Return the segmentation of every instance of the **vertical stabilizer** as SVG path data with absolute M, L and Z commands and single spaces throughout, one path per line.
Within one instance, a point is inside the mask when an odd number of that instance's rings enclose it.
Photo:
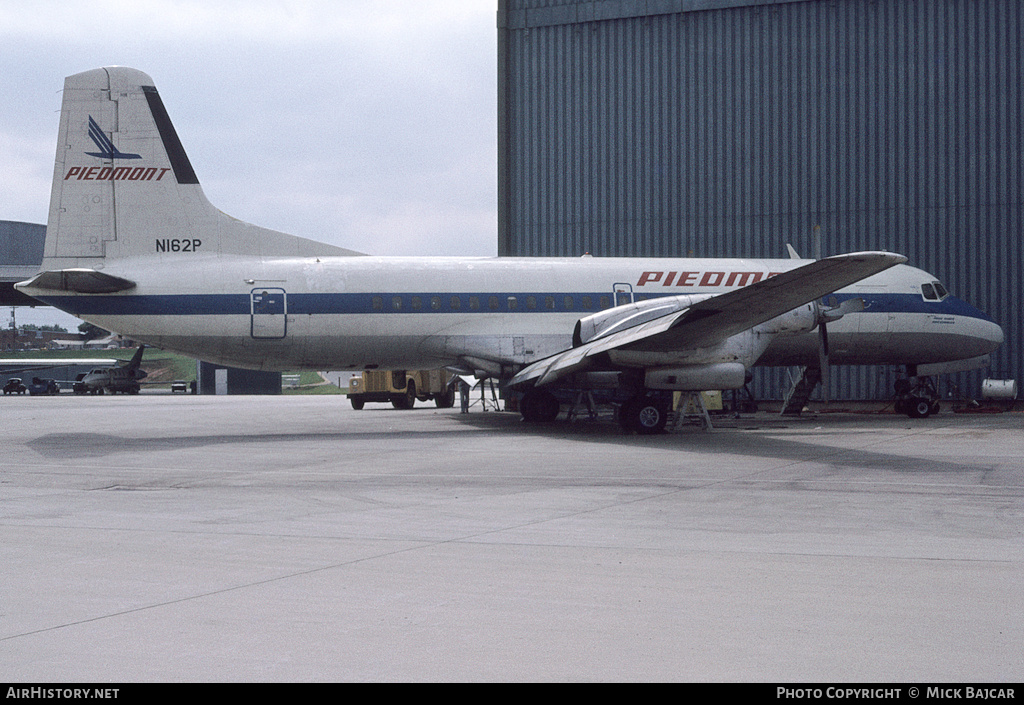
M 185 254 L 202 255 L 243 254 L 258 256 L 293 256 L 359 254 L 347 250 L 246 224 L 221 213 L 208 202 L 152 79 L 141 71 L 120 66 L 90 70 L 67 78 L 65 82 L 43 269 L 96 268 L 99 262 L 145 256 L 178 260 Z

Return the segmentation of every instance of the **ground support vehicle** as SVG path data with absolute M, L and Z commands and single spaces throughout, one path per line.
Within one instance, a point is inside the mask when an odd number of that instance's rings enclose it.
M 415 371 L 367 371 L 354 375 L 349 382 L 348 397 L 353 408 L 360 411 L 366 402 L 389 402 L 397 409 L 411 409 L 417 401 L 426 401 L 433 399 L 438 408 L 449 408 L 453 406 L 455 391 L 451 383 L 453 376 L 445 370 L 417 370 Z

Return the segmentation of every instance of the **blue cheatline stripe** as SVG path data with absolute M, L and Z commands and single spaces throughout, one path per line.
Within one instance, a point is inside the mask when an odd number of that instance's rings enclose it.
M 945 315 L 954 315 L 979 319 L 994 322 L 988 315 L 964 301 L 952 296 L 940 301 L 927 301 L 919 294 L 837 294 L 824 297 L 825 304 L 833 295 L 840 304 L 843 300 L 862 298 L 865 302 L 865 313 L 919 313 Z
M 584 294 L 563 292 L 523 293 L 411 293 L 287 294 L 288 314 L 432 314 L 455 313 L 477 314 L 500 313 L 577 313 L 585 315 L 610 307 L 614 297 L 608 292 Z M 177 295 L 93 295 L 44 297 L 39 300 L 57 308 L 81 315 L 180 316 L 224 315 L 250 315 L 250 294 L 181 294 Z M 992 321 L 985 313 L 952 296 L 940 302 L 926 301 L 918 294 L 835 295 L 838 302 L 852 298 L 864 298 L 867 313 L 926 313 L 969 317 Z M 509 298 L 515 298 L 515 308 L 510 308 Z M 565 306 L 568 298 L 572 298 L 572 307 Z M 452 307 L 453 298 L 458 300 L 458 307 Z

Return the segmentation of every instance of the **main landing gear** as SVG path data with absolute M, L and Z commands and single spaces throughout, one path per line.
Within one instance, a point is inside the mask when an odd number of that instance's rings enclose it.
M 618 412 L 618 420 L 622 428 L 626 431 L 646 435 L 661 433 L 665 428 L 671 408 L 671 394 L 666 395 L 655 392 L 644 391 L 639 393 L 622 404 Z
M 648 435 L 664 432 L 671 411 L 672 403 L 672 393 L 645 390 L 636 393 L 620 405 L 617 416 L 620 425 L 626 432 Z M 544 423 L 554 421 L 560 410 L 559 398 L 547 390 L 534 388 L 527 392 L 518 403 L 524 421 L 531 423 Z
M 551 422 L 555 420 L 560 410 L 560 404 L 557 398 L 551 393 L 545 390 L 537 389 L 531 389 L 522 398 L 520 402 L 520 411 L 524 421 L 531 423 Z
M 940 411 L 939 397 L 933 377 L 910 376 L 898 379 L 895 384 L 895 412 L 905 414 L 911 418 L 925 418 Z

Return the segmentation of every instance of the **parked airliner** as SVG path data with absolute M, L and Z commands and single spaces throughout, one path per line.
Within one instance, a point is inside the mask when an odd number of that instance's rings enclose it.
M 905 257 L 887 252 L 861 252 L 820 259 L 426 258 L 374 257 L 250 225 L 225 215 L 208 202 L 151 77 L 137 70 L 116 67 L 88 71 L 66 78 L 42 272 L 16 287 L 30 296 L 127 337 L 217 363 L 259 369 L 424 369 L 446 367 L 458 372 L 494 377 L 523 394 L 520 409 L 527 420 L 552 419 L 560 407 L 553 391 L 564 385 L 610 385 L 620 397 L 622 425 L 646 433 L 664 426 L 666 390 L 740 389 L 753 365 L 906 364 L 912 377 L 925 365 L 977 366 L 1003 341 L 1002 329 L 982 312 L 949 295 L 931 274 L 904 265 Z M 916 415 L 926 415 L 933 401 L 921 396 Z

